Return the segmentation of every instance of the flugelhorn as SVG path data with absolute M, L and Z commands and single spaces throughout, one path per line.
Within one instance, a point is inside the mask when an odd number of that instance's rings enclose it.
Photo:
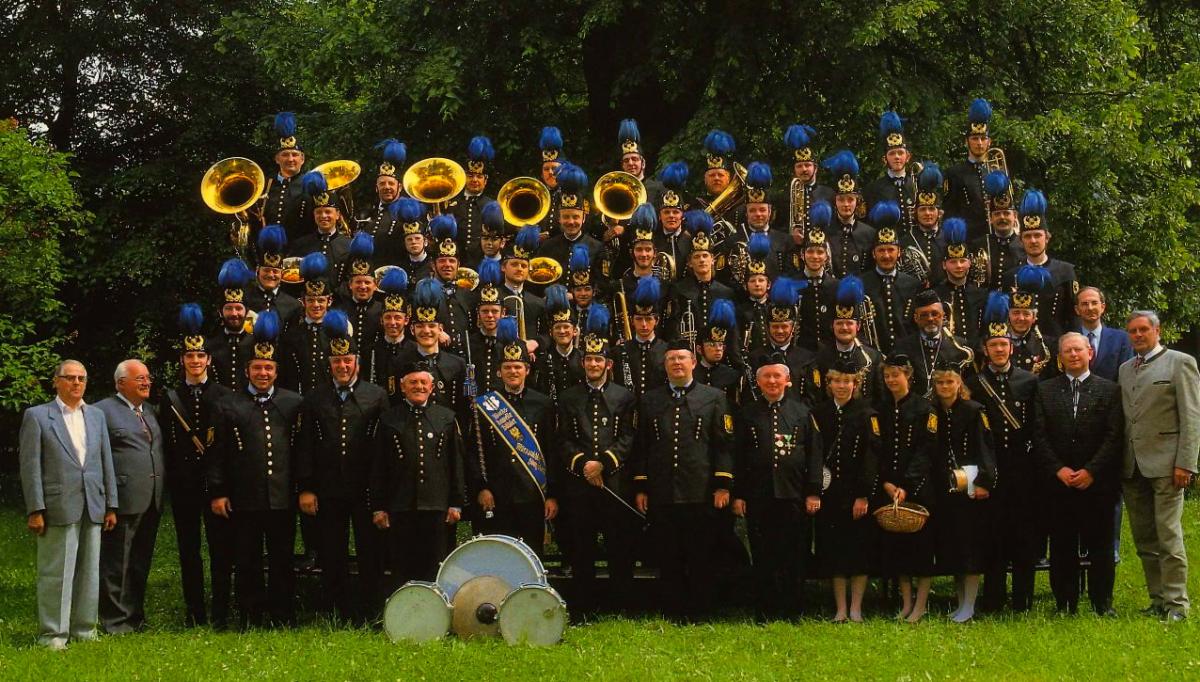
M 249 238 L 248 209 L 259 201 L 266 185 L 265 176 L 260 166 L 250 159 L 239 157 L 230 157 L 213 164 L 203 176 L 200 189 L 203 201 L 215 212 L 235 216 L 236 221 L 231 228 L 231 241 L 238 252 L 247 245 Z
M 402 182 L 406 194 L 424 203 L 432 205 L 435 213 L 440 214 L 445 208 L 447 203 L 465 189 L 466 175 L 461 165 L 450 159 L 438 157 L 431 157 L 414 163 L 405 171 Z
M 502 214 L 506 223 L 518 227 L 536 225 L 542 221 L 549 212 L 551 203 L 550 192 L 541 181 L 531 177 L 518 177 L 510 180 L 501 187 L 496 198 L 501 208 Z

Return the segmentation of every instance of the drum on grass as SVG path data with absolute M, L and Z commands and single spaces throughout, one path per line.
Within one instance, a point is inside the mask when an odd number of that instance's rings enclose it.
M 420 643 L 438 639 L 448 634 L 451 624 L 452 609 L 450 600 L 444 591 L 436 584 L 422 581 L 409 581 L 394 592 L 387 601 L 383 615 L 384 630 L 393 642 L 404 641 Z
M 545 568 L 535 553 L 519 539 L 497 534 L 476 537 L 455 548 L 440 565 L 436 578 L 436 583 L 453 603 L 459 589 L 471 579 L 482 576 L 494 576 L 513 586 L 528 584 L 547 585 Z
M 508 594 L 501 604 L 499 612 L 499 628 L 501 636 L 511 645 L 522 644 L 537 646 L 550 646 L 560 642 L 568 623 L 566 603 L 553 588 L 543 584 L 524 584 Z

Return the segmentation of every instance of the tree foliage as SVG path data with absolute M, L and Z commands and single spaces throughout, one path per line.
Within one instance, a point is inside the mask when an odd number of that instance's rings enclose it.
M 58 290 L 63 278 L 63 243 L 77 237 L 79 226 L 86 217 L 79 208 L 79 199 L 71 183 L 67 155 L 53 151 L 47 144 L 31 142 L 28 132 L 10 121 L 0 121 L 0 301 L 4 302 L 0 312 L 0 412 L 20 409 L 41 395 L 39 380 L 47 378 L 56 360 L 55 348 L 65 340 L 54 333 L 65 312 L 58 298 Z

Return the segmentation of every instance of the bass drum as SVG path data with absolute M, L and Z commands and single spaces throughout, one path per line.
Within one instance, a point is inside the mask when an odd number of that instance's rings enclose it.
M 495 576 L 510 585 L 536 584 L 545 586 L 547 582 L 544 566 L 533 550 L 516 538 L 498 534 L 478 536 L 455 548 L 440 565 L 435 581 L 452 603 L 461 586 L 472 579 L 481 576 Z
M 509 593 L 501 604 L 498 617 L 500 634 L 510 645 L 525 644 L 535 646 L 550 646 L 560 642 L 568 622 L 566 603 L 555 590 L 547 585 L 526 584 Z
M 450 631 L 452 612 L 450 600 L 442 589 L 436 584 L 422 581 L 409 581 L 394 592 L 387 601 L 383 614 L 384 630 L 393 642 L 404 641 L 418 643 L 430 641 L 444 637 Z

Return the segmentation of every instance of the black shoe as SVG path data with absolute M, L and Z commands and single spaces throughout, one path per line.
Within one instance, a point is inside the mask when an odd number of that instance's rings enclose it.
M 1164 623 L 1171 624 L 1185 621 L 1187 619 L 1187 615 L 1184 611 L 1172 611 L 1166 612 L 1162 619 Z
M 1095 611 L 1098 617 L 1105 618 L 1117 618 L 1118 614 L 1112 606 L 1105 605 L 1103 606 L 1096 607 Z
M 1058 604 L 1056 607 L 1056 613 L 1065 616 L 1073 616 L 1077 614 L 1077 603 L 1070 603 L 1064 602 Z
M 1160 605 L 1152 604 L 1140 610 L 1139 613 L 1144 616 L 1161 618 L 1164 614 L 1163 608 Z

